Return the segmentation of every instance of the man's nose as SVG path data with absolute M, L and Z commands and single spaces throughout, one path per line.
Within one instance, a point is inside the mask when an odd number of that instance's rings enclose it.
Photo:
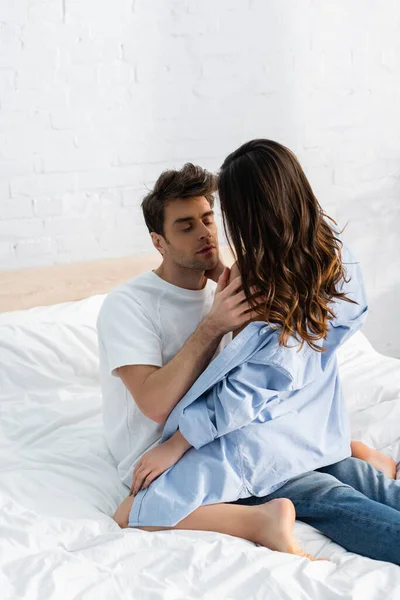
M 211 234 L 207 226 L 202 223 L 202 228 L 200 232 L 200 239 L 206 238 L 211 236 Z

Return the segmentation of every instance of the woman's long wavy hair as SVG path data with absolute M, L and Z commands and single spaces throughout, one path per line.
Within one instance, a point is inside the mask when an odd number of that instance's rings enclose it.
M 279 344 L 288 347 L 290 337 L 295 338 L 302 346 L 305 341 L 313 350 L 322 351 L 321 345 L 316 342 L 326 337 L 330 322 L 334 317 L 332 301 L 338 299 L 353 302 L 339 290 L 346 276 L 341 258 L 341 243 L 332 225 L 337 223 L 324 213 L 295 155 L 287 148 L 276 142 L 264 139 L 249 141 L 227 157 L 220 170 L 218 188 L 225 232 L 236 257 L 246 297 L 261 319 L 280 329 Z

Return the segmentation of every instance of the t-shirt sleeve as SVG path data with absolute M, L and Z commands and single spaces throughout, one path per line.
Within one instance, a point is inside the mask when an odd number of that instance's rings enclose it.
M 122 294 L 117 294 L 107 297 L 101 309 L 97 323 L 97 327 L 99 342 L 103 347 L 108 363 L 110 373 L 117 376 L 115 370 L 120 367 L 128 365 L 147 365 L 162 366 L 162 352 L 161 339 L 156 327 L 144 308 L 130 297 Z

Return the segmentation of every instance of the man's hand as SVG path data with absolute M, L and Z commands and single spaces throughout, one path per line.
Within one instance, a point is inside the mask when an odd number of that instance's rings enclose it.
M 172 466 L 178 462 L 183 455 L 191 446 L 178 430 L 171 438 L 145 453 L 137 463 L 134 469 L 131 490 L 131 494 L 136 495 L 140 490 L 148 487 L 151 482 Z
M 225 268 L 219 279 L 215 294 L 213 305 L 209 314 L 199 325 L 175 357 L 162 367 L 147 365 L 125 365 L 117 369 L 118 374 L 139 408 L 145 416 L 160 424 L 164 423 L 173 409 L 210 362 L 218 347 L 224 334 L 231 331 L 237 331 L 256 316 L 245 299 L 244 293 L 240 291 L 241 283 L 240 276 L 228 284 L 230 273 L 229 268 Z
M 230 276 L 230 271 L 226 266 L 218 281 L 218 285 L 215 293 L 214 302 L 210 312 L 204 321 L 212 327 L 217 332 L 222 335 L 240 328 L 258 315 L 252 310 L 250 305 L 247 301 L 244 293 L 241 289 L 242 284 L 240 276 L 236 277 L 228 284 L 228 280 Z

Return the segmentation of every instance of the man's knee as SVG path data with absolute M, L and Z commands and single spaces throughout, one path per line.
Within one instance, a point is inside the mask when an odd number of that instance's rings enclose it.
M 281 488 L 283 494 L 286 492 L 288 497 L 296 504 L 296 502 L 309 502 L 322 501 L 330 497 L 343 493 L 349 486 L 343 483 L 331 474 L 318 471 L 313 471 L 292 480 L 290 489 Z
M 369 463 L 354 457 L 350 457 L 336 463 L 323 468 L 319 471 L 324 473 L 329 474 L 344 483 L 351 485 L 360 477 L 365 477 L 375 473 L 375 469 Z

